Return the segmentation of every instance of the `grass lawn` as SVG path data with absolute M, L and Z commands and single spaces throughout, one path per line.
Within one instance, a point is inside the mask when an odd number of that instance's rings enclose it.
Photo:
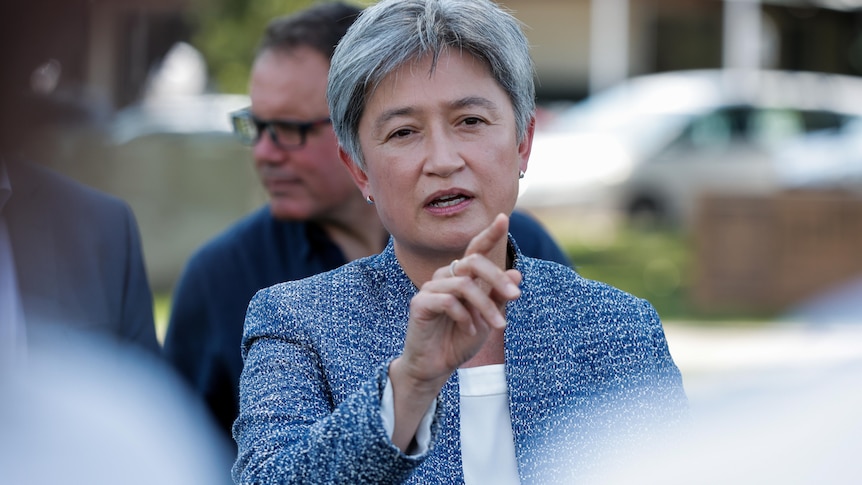
M 719 312 L 706 312 L 697 307 L 690 296 L 693 288 L 695 275 L 695 249 L 690 236 L 683 232 L 671 230 L 637 230 L 629 228 L 620 228 L 600 244 L 584 244 L 570 238 L 559 239 L 579 273 L 586 278 L 602 281 L 650 301 L 664 321 L 670 320 L 702 324 L 719 323 L 755 324 L 769 320 L 772 315 L 760 315 L 730 310 Z
M 569 255 L 577 271 L 584 277 L 604 282 L 650 301 L 663 319 L 690 319 L 695 312 L 689 303 L 687 296 L 691 281 L 691 250 L 685 236 L 679 233 L 664 231 L 654 231 L 646 232 L 620 229 L 610 241 L 600 246 L 561 241 Z
M 166 293 L 154 295 L 154 307 L 156 332 L 159 342 L 163 343 L 165 334 L 166 333 L 170 307 L 170 295 Z

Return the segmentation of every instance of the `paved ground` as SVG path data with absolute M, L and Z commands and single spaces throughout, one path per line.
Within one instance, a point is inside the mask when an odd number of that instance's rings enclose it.
M 862 392 L 862 324 L 822 326 L 783 323 L 747 328 L 736 326 L 701 327 L 670 322 L 665 325 L 670 349 L 682 373 L 691 404 L 693 421 L 663 447 L 660 440 L 653 446 L 638 450 L 626 466 L 615 470 L 599 485 L 660 484 L 665 485 L 788 484 L 811 485 L 859 484 L 862 474 Z
M 786 322 L 751 326 L 711 324 L 707 326 L 668 322 L 665 329 L 671 353 L 682 373 L 689 396 L 694 401 L 717 398 L 721 393 L 732 393 L 749 387 L 761 377 L 768 374 L 802 378 L 813 373 L 820 373 L 855 363 L 862 363 L 862 323 L 818 326 Z
M 736 369 L 791 367 L 837 363 L 856 358 L 862 358 L 862 325 L 835 325 L 820 327 L 791 323 L 756 324 L 751 326 L 728 324 L 695 325 L 670 322 L 664 325 L 670 348 L 679 366 L 693 373 L 730 371 Z

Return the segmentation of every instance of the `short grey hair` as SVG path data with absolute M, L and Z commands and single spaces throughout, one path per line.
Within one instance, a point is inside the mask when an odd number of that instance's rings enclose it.
M 358 138 L 358 126 L 368 98 L 383 78 L 406 63 L 429 54 L 433 56 L 432 71 L 441 52 L 448 48 L 464 51 L 487 63 L 492 75 L 511 100 L 515 116 L 517 141 L 523 141 L 535 110 L 534 66 L 529 53 L 529 45 L 519 22 L 507 11 L 489 0 L 384 0 L 364 10 L 339 43 L 332 58 L 327 87 L 327 97 L 334 130 L 340 144 L 362 171 L 366 168 Z

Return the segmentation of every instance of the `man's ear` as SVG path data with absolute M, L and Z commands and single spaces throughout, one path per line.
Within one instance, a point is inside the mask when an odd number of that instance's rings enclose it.
M 355 183 L 362 193 L 363 197 L 367 197 L 371 192 L 369 186 L 368 178 L 365 172 L 357 165 L 346 151 L 339 145 L 338 154 L 340 159 L 350 173 Z

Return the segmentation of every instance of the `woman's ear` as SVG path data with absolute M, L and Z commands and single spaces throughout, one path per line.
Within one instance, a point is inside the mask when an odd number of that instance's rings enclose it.
M 522 172 L 526 172 L 531 151 L 535 128 L 535 123 L 536 121 L 535 116 L 531 116 L 524 138 L 520 143 L 518 147 L 519 159 L 520 157 L 519 170 Z
M 339 146 L 338 153 L 340 159 L 350 173 L 355 183 L 362 193 L 363 197 L 367 197 L 370 193 L 369 182 L 367 175 L 353 160 L 347 152 L 343 148 Z

